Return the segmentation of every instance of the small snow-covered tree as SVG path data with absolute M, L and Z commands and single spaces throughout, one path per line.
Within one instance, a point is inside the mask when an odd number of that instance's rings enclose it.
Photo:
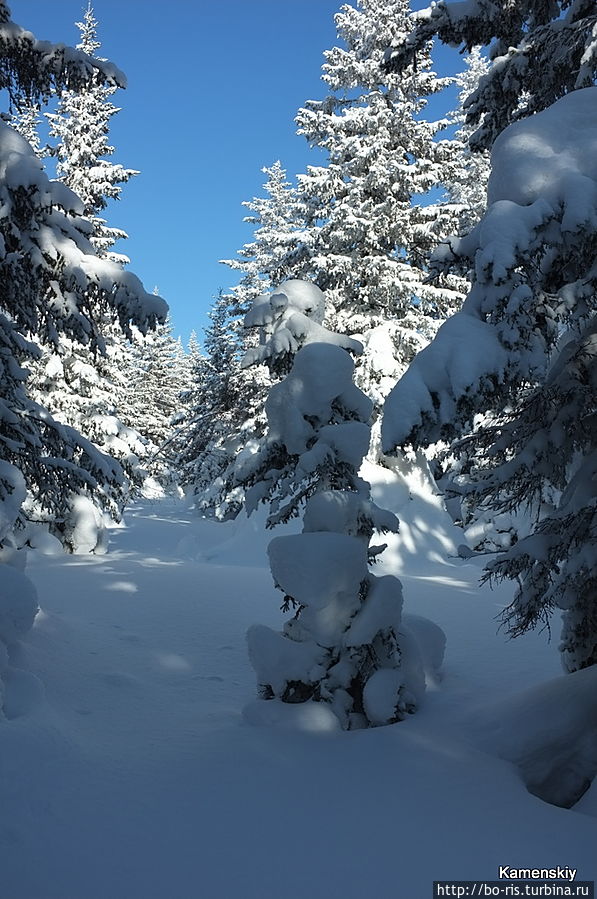
M 353 384 L 354 364 L 348 351 L 360 351 L 358 342 L 329 331 L 323 325 L 324 295 L 313 283 L 290 279 L 269 295 L 263 295 L 248 314 L 246 324 L 261 329 L 261 345 L 247 356 L 246 363 L 265 361 L 276 370 L 288 372 L 285 379 L 271 388 L 266 405 L 268 432 L 264 444 L 252 459 L 247 459 L 244 472 L 246 482 L 252 484 L 247 498 L 251 506 L 266 500 L 270 502 L 269 526 L 294 516 L 304 504 L 303 533 L 272 539 L 268 551 L 274 581 L 284 595 L 283 610 L 294 612 L 281 633 L 263 626 L 253 626 L 248 633 L 250 657 L 258 678 L 262 697 L 289 703 L 320 702 L 328 704 L 343 728 L 381 725 L 400 720 L 415 709 L 425 684 L 414 646 L 408 647 L 401 625 L 402 591 L 395 577 L 376 577 L 369 572 L 368 562 L 384 548 L 369 546 L 373 532 L 398 529 L 394 514 L 381 510 L 371 501 L 369 485 L 357 473 L 369 445 L 372 402 Z
M 173 335 L 171 322 L 169 318 L 133 347 L 130 369 L 130 388 L 132 400 L 124 414 L 126 423 L 150 441 L 152 453 L 148 462 L 150 470 L 161 482 L 170 483 L 173 474 L 170 439 L 173 435 L 182 403 L 181 397 L 187 389 L 187 364 L 181 344 Z
M 179 437 L 174 443 L 176 467 L 182 487 L 191 487 L 201 509 L 209 504 L 208 494 L 230 459 L 227 440 L 238 425 L 238 419 L 243 413 L 242 397 L 238 395 L 239 349 L 237 334 L 231 325 L 229 298 L 221 293 L 209 313 L 210 325 L 206 330 L 203 351 L 196 350 L 193 356 L 193 367 L 191 373 L 191 386 L 185 401 L 185 410 Z
M 349 363 L 353 365 L 346 351 L 362 352 L 362 345 L 351 338 L 331 332 L 322 325 L 325 308 L 324 294 L 314 284 L 291 278 L 272 293 L 261 294 L 245 318 L 245 327 L 259 330 L 260 338 L 258 346 L 248 351 L 243 361 L 245 367 L 264 362 L 273 374 L 280 378 L 286 375 L 284 392 L 278 384 L 270 389 L 266 404 L 268 419 L 274 396 L 284 396 L 293 381 L 287 382 L 298 351 L 307 344 L 317 342 L 341 346 Z M 270 425 L 266 439 L 258 449 L 244 456 L 237 471 L 237 477 L 249 488 L 246 500 L 249 513 L 267 496 L 270 503 L 269 526 L 296 516 L 301 505 L 322 476 L 318 466 L 326 457 L 318 458 L 316 451 L 312 455 L 315 464 L 311 472 L 304 468 L 295 468 L 295 460 L 289 459 L 281 467 L 279 456 L 279 440 L 273 433 Z M 363 408 L 367 409 L 366 420 L 371 414 L 371 402 L 358 390 L 358 395 L 363 397 Z M 354 432 L 363 435 L 370 429 L 359 426 Z M 344 410 L 344 415 L 350 419 L 350 411 Z M 358 419 L 358 410 L 353 411 Z

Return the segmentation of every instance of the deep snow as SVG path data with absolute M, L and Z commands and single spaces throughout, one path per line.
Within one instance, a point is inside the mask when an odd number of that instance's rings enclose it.
M 508 721 L 509 696 L 561 674 L 556 646 L 538 633 L 512 642 L 497 633 L 496 615 L 509 598 L 507 587 L 495 592 L 477 587 L 481 562 L 454 557 L 458 533 L 450 528 L 437 501 L 422 487 L 409 495 L 393 481 L 403 535 L 391 536 L 379 573 L 398 573 L 404 586 L 406 612 L 428 616 L 446 631 L 447 646 L 443 680 L 431 683 L 419 713 L 391 727 L 345 733 L 327 729 L 328 719 L 297 708 L 261 702 L 255 717 L 255 685 L 244 636 L 250 624 L 282 625 L 283 617 L 267 565 L 263 515 L 222 525 L 196 519 L 183 503 L 167 500 L 137 506 L 128 513 L 127 527 L 116 530 L 107 556 L 46 556 L 31 551 L 27 572 L 37 586 L 43 610 L 25 641 L 12 651 L 13 670 L 6 687 L 8 720 L 0 723 L 0 893 L 3 899 L 324 899 L 427 899 L 434 879 L 497 879 L 499 865 L 578 868 L 577 879 L 592 880 L 597 876 L 597 791 L 595 784 L 572 811 L 554 807 L 527 793 L 516 767 L 494 756 L 490 722 L 494 702 Z M 388 497 L 392 491 L 378 481 L 373 492 Z M 253 726 L 256 718 L 273 726 Z

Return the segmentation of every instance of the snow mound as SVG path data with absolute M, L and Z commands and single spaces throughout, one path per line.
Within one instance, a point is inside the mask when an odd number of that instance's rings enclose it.
M 589 788 L 597 773 L 597 665 L 545 682 L 481 711 L 478 725 L 483 731 L 483 742 L 492 747 L 492 751 L 517 765 L 529 791 L 549 803 L 566 808 L 573 806 Z
M 108 536 L 103 514 L 89 497 L 83 496 L 75 496 L 72 501 L 71 510 L 65 528 L 65 539 L 74 554 L 103 553 L 107 552 Z
M 328 704 L 320 702 L 309 701 L 295 704 L 287 703 L 276 698 L 268 702 L 256 700 L 248 704 L 243 710 L 243 718 L 250 725 L 315 733 L 329 733 L 341 731 L 340 721 Z
M 420 661 L 425 677 L 426 686 L 435 685 L 440 681 L 446 645 L 446 636 L 441 627 L 426 617 L 405 612 L 402 616 L 402 631 L 408 633 L 416 645 L 420 656 Z
M 20 571 L 9 565 L 0 564 L 0 640 L 9 646 L 26 634 L 31 628 L 38 610 L 37 592 L 30 580 Z
M 45 692 L 42 682 L 32 673 L 16 668 L 8 667 L 2 675 L 2 683 L 4 690 L 2 700 L 0 704 L 0 718 L 2 713 L 8 721 L 32 714 L 44 702 Z

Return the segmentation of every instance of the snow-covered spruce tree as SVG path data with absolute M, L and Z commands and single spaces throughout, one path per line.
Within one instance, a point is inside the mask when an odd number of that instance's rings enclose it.
M 366 347 L 357 364 L 357 383 L 379 403 L 408 363 L 451 312 L 460 306 L 467 285 L 457 278 L 448 278 L 443 284 L 427 284 L 427 255 L 435 243 L 437 211 L 432 205 L 424 206 L 418 198 L 444 182 L 454 154 L 452 143 L 435 139 L 445 122 L 428 123 L 421 117 L 428 98 L 447 84 L 433 73 L 427 48 L 417 65 L 398 75 L 384 73 L 382 66 L 384 52 L 397 33 L 406 37 L 410 29 L 408 0 L 359 0 L 355 8 L 346 4 L 334 18 L 342 45 L 326 52 L 322 76 L 331 93 L 322 101 L 308 101 L 297 117 L 298 130 L 313 145 L 327 151 L 327 165 L 309 167 L 307 174 L 299 177 L 299 188 L 313 232 L 309 275 L 327 293 L 329 327 L 360 336 Z M 444 215 L 445 235 L 455 229 L 448 215 Z
M 164 307 L 161 300 L 148 297 L 137 278 L 113 263 L 97 259 L 87 238 L 88 228 L 82 216 L 82 204 L 72 192 L 58 182 L 49 182 L 27 142 L 4 124 L 0 130 L 2 213 L 0 227 L 6 251 L 1 263 L 2 275 L 3 413 L 3 458 L 20 468 L 29 491 L 52 521 L 63 522 L 68 506 L 68 496 L 81 490 L 106 494 L 109 483 L 118 489 L 122 470 L 71 429 L 55 422 L 45 409 L 29 401 L 25 387 L 26 365 L 39 354 L 28 338 L 58 348 L 62 335 L 101 350 L 101 338 L 96 325 L 98 314 L 110 312 L 125 330 L 133 317 L 144 330 Z M 25 96 L 30 104 L 49 94 L 53 87 L 61 83 L 78 87 L 103 74 L 115 83 L 121 83 L 123 78 L 111 64 L 92 59 L 80 52 L 39 42 L 11 22 L 3 43 L 2 83 L 16 103 Z M 0 4 L 0 18 L 8 22 L 8 11 Z M 12 493 L 10 478 L 5 491 Z
M 462 43 L 470 48 L 478 44 L 490 44 L 491 69 L 466 103 L 469 125 L 481 125 L 470 141 L 478 148 L 490 146 L 494 137 L 508 122 L 522 119 L 530 113 L 544 109 L 555 99 L 595 81 L 597 62 L 597 13 L 593 2 L 531 2 L 491 5 L 479 1 L 464 5 L 443 2 L 413 16 L 415 29 L 406 41 L 387 51 L 387 66 L 392 69 L 402 69 L 433 34 L 452 44 Z M 535 362 L 517 385 L 516 365 L 512 366 L 513 374 L 504 380 L 504 390 L 496 389 L 497 381 L 493 374 L 482 380 L 487 389 L 475 397 L 467 376 L 459 379 L 449 400 L 433 387 L 431 408 L 425 408 L 423 416 L 435 417 L 439 407 L 443 406 L 440 416 L 445 419 L 451 405 L 457 405 L 456 435 L 462 432 L 463 418 L 470 420 L 473 412 L 480 407 L 502 409 L 506 402 L 514 406 L 526 403 L 519 386 L 543 384 L 547 362 L 545 356 L 541 362 Z M 537 292 L 523 304 L 516 295 L 506 310 L 507 290 L 500 301 L 502 315 L 507 310 L 513 317 L 518 306 L 528 313 L 528 333 L 534 346 L 553 346 L 553 336 L 581 316 L 584 303 L 577 304 L 572 311 L 545 292 L 544 282 L 550 284 L 554 273 L 562 263 L 556 258 L 539 277 L 529 279 Z M 541 490 L 535 492 L 535 514 L 542 518 L 546 513 L 541 500 L 552 500 L 557 493 L 549 477 L 540 475 Z M 416 408 L 428 407 L 425 388 L 413 403 L 415 383 L 409 378 L 409 386 L 399 390 L 404 400 L 409 391 L 409 422 Z M 497 485 L 483 500 L 489 512 L 509 509 L 507 497 L 501 496 Z M 552 241 L 546 237 L 544 247 L 540 244 L 533 248 L 537 266 Z M 506 357 L 511 360 L 516 347 L 504 328 Z M 541 170 L 545 163 L 535 147 L 529 157 Z M 476 453 L 475 441 L 465 441 L 464 454 Z M 450 351 L 447 331 L 441 344 L 444 355 Z M 574 265 L 570 272 L 560 277 L 563 282 L 574 278 Z M 486 316 L 490 309 L 477 297 L 476 301 Z M 458 253 L 447 256 L 458 265 Z M 492 225 L 499 226 L 495 212 L 491 218 Z M 523 371 L 529 355 L 523 352 Z M 556 295 L 568 293 L 561 285 Z M 484 443 L 491 446 L 491 437 L 486 437 Z M 579 260 L 579 270 L 588 264 Z M 520 279 L 524 284 L 528 271 Z M 558 314 L 552 319 L 554 306 Z M 537 204 L 529 202 L 530 210 Z
M 225 520 L 236 517 L 243 506 L 244 493 L 235 481 L 236 457 L 247 442 L 253 442 L 264 434 L 263 409 L 266 392 L 262 366 L 253 376 L 239 367 L 246 346 L 245 335 L 239 331 L 235 298 L 221 292 L 209 314 L 211 324 L 206 330 L 203 350 L 194 353 L 190 387 L 183 396 L 183 408 L 172 439 L 172 464 L 177 473 L 181 486 L 194 495 L 197 509 L 204 516 Z
M 481 78 L 488 74 L 489 62 L 477 46 L 465 56 L 466 69 L 454 78 L 459 88 L 458 106 L 449 116 L 450 123 L 457 126 L 453 142 L 454 153 L 445 185 L 446 203 L 434 207 L 439 216 L 435 232 L 438 241 L 453 233 L 461 236 L 469 232 L 478 223 L 486 209 L 487 199 L 487 188 L 490 171 L 490 155 L 488 150 L 470 151 L 470 139 L 475 129 L 466 119 L 464 108 L 467 99 L 477 88 Z
M 240 281 L 228 294 L 220 297 L 213 311 L 212 325 L 206 335 L 206 363 L 202 373 L 210 380 L 210 372 L 218 369 L 218 343 L 229 354 L 230 370 L 219 376 L 226 379 L 226 389 L 209 392 L 201 401 L 202 412 L 197 414 L 197 438 L 193 445 L 201 450 L 193 459 L 189 456 L 185 464 L 185 479 L 191 474 L 198 508 L 203 514 L 223 519 L 235 517 L 243 506 L 244 493 L 238 482 L 236 467 L 244 452 L 254 452 L 256 443 L 262 439 L 265 428 L 264 406 L 271 381 L 264 366 L 241 370 L 239 362 L 245 352 L 254 347 L 253 333 L 242 330 L 242 321 L 256 298 L 282 280 L 301 271 L 305 236 L 304 223 L 305 219 L 297 193 L 287 180 L 286 171 L 278 161 L 265 169 L 264 197 L 256 197 L 243 203 L 252 213 L 243 220 L 254 227 L 253 239 L 239 249 L 237 258 L 221 260 L 231 268 L 243 273 Z
M 32 365 L 28 386 L 30 394 L 36 401 L 47 407 L 57 421 L 73 427 L 100 450 L 118 461 L 126 476 L 117 505 L 122 509 L 132 491 L 141 487 L 147 475 L 147 459 L 156 449 L 147 438 L 125 423 L 131 401 L 127 372 L 131 365 L 132 347 L 122 334 L 118 338 L 115 325 L 110 324 L 108 338 L 102 334 L 104 346 L 102 353 L 93 353 L 73 340 L 62 337 L 59 346 L 44 351 L 40 359 Z M 106 329 L 106 318 L 102 317 L 102 332 Z
M 108 143 L 110 120 L 119 110 L 109 100 L 117 87 L 103 83 L 90 83 L 79 89 L 62 91 L 56 113 L 46 113 L 50 128 L 50 135 L 59 141 L 51 152 L 57 159 L 57 176 L 80 197 L 84 205 L 84 215 L 88 217 L 92 225 L 90 240 L 100 255 L 108 255 L 116 261 L 128 261 L 123 255 L 108 252 L 117 240 L 128 236 L 120 229 L 109 226 L 100 214 L 107 206 L 109 200 L 119 199 L 123 184 L 139 172 L 114 163 L 108 159 L 115 151 Z M 82 37 L 76 48 L 95 58 L 101 44 L 97 37 L 97 21 L 94 16 L 92 5 L 88 3 L 83 22 L 76 23 Z
M 239 418 L 244 414 L 243 398 L 237 392 L 240 365 L 238 336 L 230 321 L 229 297 L 221 293 L 209 313 L 210 325 L 206 328 L 203 352 L 197 350 L 194 355 L 191 385 L 185 411 L 180 434 L 174 442 L 176 454 L 174 463 L 182 486 L 191 488 L 200 506 L 208 502 L 206 494 L 228 463 L 229 457 L 226 446 L 226 438 L 240 426 Z
M 80 218 L 82 208 L 79 199 L 63 185 L 48 180 L 27 142 L 4 124 L 0 129 L 0 188 L 3 202 L 0 229 L 8 251 L 1 263 L 2 283 L 3 404 L 5 411 L 2 417 L 3 457 L 20 469 L 39 512 L 58 528 L 68 514 L 69 496 L 80 491 L 91 493 L 106 502 L 117 501 L 122 477 L 120 465 L 102 454 L 70 426 L 58 424 L 42 406 L 30 400 L 26 390 L 27 371 L 23 366 L 40 355 L 37 348 L 25 335 L 58 351 L 63 337 L 86 344 L 92 351 L 101 351 L 102 343 L 95 316 L 107 315 L 110 309 L 125 330 L 133 319 L 145 330 L 165 308 L 163 302 L 146 294 L 137 278 L 115 263 L 97 258 L 87 239 L 85 220 Z
M 123 87 L 127 84 L 124 74 L 110 61 L 94 59 L 63 44 L 53 44 L 39 40 L 30 32 L 12 21 L 8 4 L 0 0 L 0 24 L 4 25 L 1 50 L 3 63 L 0 78 L 0 88 L 7 91 L 11 106 L 17 110 L 27 103 L 46 101 L 60 90 L 67 89 L 79 90 L 95 81 L 115 87 Z
M 445 43 L 454 46 L 463 45 L 469 50 L 476 46 L 490 45 L 491 69 L 465 104 L 469 120 L 480 125 L 470 141 L 475 148 L 490 148 L 497 135 L 511 122 L 525 118 L 547 107 L 568 92 L 593 84 L 597 73 L 597 11 L 594 0 L 521 0 L 493 3 L 486 0 L 473 0 L 463 3 L 440 0 L 429 8 L 412 15 L 413 31 L 407 36 L 397 31 L 386 50 L 386 69 L 392 71 L 402 71 L 424 52 L 430 39 L 437 36 Z
M 197 437 L 203 418 L 204 397 L 203 384 L 206 359 L 194 329 L 190 335 L 185 362 L 185 385 L 180 394 L 179 410 L 174 419 L 173 430 L 169 440 L 168 455 L 172 458 L 180 485 L 186 487 L 192 483 L 194 475 L 192 466 L 198 450 L 196 445 Z
M 204 357 L 195 329 L 190 334 L 186 352 L 182 360 L 184 373 L 183 377 L 184 385 L 180 395 L 180 405 L 178 414 L 175 416 L 177 429 L 182 432 L 190 428 L 196 416 L 196 408 L 199 403 L 198 395 L 202 378 L 202 369 Z M 172 435 L 173 453 L 178 457 L 180 453 L 184 451 L 184 445 L 178 443 L 176 435 Z
M 76 341 L 62 338 L 59 348 L 44 345 L 41 359 L 31 367 L 29 390 L 32 397 L 46 407 L 60 421 L 75 428 L 101 450 L 116 458 L 126 471 L 129 486 L 124 486 L 118 505 L 123 506 L 131 486 L 140 486 L 146 474 L 141 461 L 148 451 L 148 441 L 122 420 L 119 407 L 125 400 L 122 370 L 130 350 L 122 331 L 109 314 L 100 318 L 96 312 L 95 318 L 102 336 L 103 352 L 98 354 Z M 62 181 L 80 196 L 84 204 L 84 214 L 90 224 L 89 238 L 98 255 L 119 262 L 129 262 L 125 256 L 111 252 L 114 241 L 127 235 L 119 229 L 109 228 L 100 216 L 109 199 L 118 199 L 122 184 L 136 173 L 113 164 L 103 157 L 114 152 L 108 144 L 109 120 L 117 110 L 107 99 L 116 89 L 96 82 L 79 90 L 62 91 L 56 114 L 46 114 L 50 122 L 50 134 L 60 140 L 52 152 L 58 159 L 57 172 Z M 81 34 L 79 49 L 93 57 L 100 46 L 97 36 L 97 24 L 90 4 L 81 23 L 77 23 Z
M 0 232 L 4 249 L 0 263 L 0 559 L 17 566 L 0 565 L 0 671 L 7 665 L 6 648 L 30 628 L 38 605 L 34 589 L 20 571 L 10 548 L 19 542 L 15 532 L 26 525 L 26 498 L 33 498 L 57 530 L 66 527 L 68 511 L 73 509 L 73 496 L 100 495 L 108 502 L 111 487 L 119 487 L 121 467 L 99 452 L 71 428 L 59 425 L 44 408 L 30 400 L 27 393 L 27 365 L 39 353 L 29 336 L 57 346 L 63 334 L 94 347 L 102 345 L 93 312 L 110 310 L 125 331 L 133 319 L 143 331 L 165 314 L 165 303 L 145 292 L 137 277 L 113 263 L 97 258 L 87 238 L 88 228 L 79 199 L 62 184 L 49 181 L 29 144 L 11 128 L 0 123 Z M 123 77 L 111 63 L 98 61 L 68 47 L 40 41 L 10 20 L 9 8 L 0 0 L 1 58 L 0 87 L 6 89 L 12 104 L 40 102 L 59 88 L 78 88 L 95 79 L 123 85 Z
M 221 261 L 232 269 L 243 273 L 240 282 L 221 300 L 221 308 L 217 312 L 221 337 L 234 347 L 234 366 L 230 373 L 229 386 L 239 399 L 235 415 L 233 406 L 222 407 L 219 414 L 209 397 L 202 416 L 198 416 L 198 429 L 212 428 L 217 420 L 217 439 L 215 443 L 200 438 L 201 445 L 209 447 L 209 451 L 202 450 L 192 463 L 193 481 L 198 507 L 202 513 L 223 519 L 234 517 L 242 508 L 244 496 L 236 475 L 237 458 L 246 450 L 252 452 L 264 433 L 265 425 L 263 410 L 271 379 L 264 368 L 239 369 L 239 359 L 254 345 L 253 334 L 242 329 L 242 322 L 253 301 L 262 293 L 289 276 L 302 273 L 301 266 L 304 258 L 305 218 L 297 192 L 288 182 L 285 170 L 279 161 L 263 169 L 266 179 L 263 186 L 265 195 L 243 203 L 252 213 L 243 220 L 254 226 L 253 240 L 243 245 L 235 259 Z M 214 336 L 208 335 L 206 340 L 207 366 L 203 372 L 209 372 L 211 351 L 207 343 L 215 347 Z
M 510 511 L 526 504 L 536 511 L 535 530 L 486 567 L 487 577 L 511 577 L 519 584 L 513 604 L 504 614 L 511 633 L 517 634 L 548 620 L 555 607 L 564 610 L 563 661 L 570 672 L 597 662 L 597 610 L 593 588 L 596 557 L 594 529 L 596 504 L 594 402 L 597 265 L 597 170 L 594 148 L 597 137 L 597 87 L 572 92 L 545 110 L 508 127 L 494 143 L 487 213 L 471 234 L 440 247 L 435 259 L 438 266 L 465 259 L 474 265 L 474 284 L 461 312 L 444 324 L 433 343 L 418 356 L 387 401 L 383 440 L 387 449 L 410 442 L 420 445 L 468 431 L 474 411 L 494 411 L 493 421 L 464 443 L 474 462 L 470 475 L 476 500 L 495 512 Z M 561 497 L 556 510 L 546 514 L 542 502 L 560 491 Z
M 243 203 L 252 213 L 243 220 L 254 227 L 253 238 L 238 251 L 238 258 L 222 261 L 234 270 L 243 273 L 241 280 L 229 293 L 225 324 L 221 323 L 222 332 L 234 346 L 234 365 L 229 382 L 230 389 L 239 397 L 236 415 L 233 406 L 222 408 L 221 415 L 208 401 L 205 423 L 217 420 L 217 440 L 208 453 L 202 453 L 195 465 L 195 492 L 201 513 L 223 519 L 234 517 L 242 508 L 244 495 L 236 476 L 237 459 L 246 451 L 253 452 L 257 443 L 263 438 L 265 427 L 264 407 L 271 380 L 264 366 L 241 369 L 238 361 L 255 344 L 253 333 L 242 328 L 244 316 L 258 296 L 283 280 L 303 273 L 302 267 L 306 255 L 305 246 L 308 234 L 304 226 L 305 216 L 297 191 L 288 183 L 285 169 L 277 160 L 273 165 L 262 170 L 267 177 L 263 186 L 265 195 Z M 211 353 L 206 341 L 208 360 Z M 211 345 L 214 338 L 207 335 Z
M 170 317 L 139 341 L 139 345 L 134 347 L 131 362 L 129 384 L 133 399 L 127 409 L 123 411 L 123 417 L 127 424 L 149 440 L 151 445 L 151 455 L 148 461 L 149 470 L 163 486 L 170 485 L 174 474 L 172 467 L 172 450 L 170 440 L 176 427 L 176 419 L 180 412 L 181 398 L 188 386 L 187 362 L 180 341 L 173 336 Z
M 15 110 L 11 116 L 7 117 L 6 122 L 26 139 L 38 157 L 42 157 L 45 153 L 41 146 L 39 131 L 39 126 L 41 122 L 39 104 L 32 102 L 22 101 L 20 110 Z
M 250 657 L 258 678 L 262 698 L 290 703 L 319 702 L 327 704 L 344 728 L 382 725 L 400 720 L 415 709 L 425 684 L 414 646 L 401 631 L 402 590 L 396 577 L 376 577 L 369 572 L 368 562 L 384 548 L 368 545 L 374 531 L 397 531 L 397 519 L 371 502 L 369 484 L 358 477 L 358 469 L 369 445 L 372 402 L 353 384 L 354 364 L 347 350 L 360 351 L 359 343 L 323 328 L 324 295 L 313 283 L 289 279 L 273 293 L 260 297 L 247 317 L 247 326 L 260 328 L 262 341 L 245 362 L 267 361 L 275 370 L 289 372 L 284 380 L 271 388 L 266 405 L 268 431 L 265 443 L 244 468 L 250 506 L 262 501 L 270 502 L 269 526 L 296 515 L 305 504 L 302 534 L 272 539 L 268 551 L 274 581 L 284 595 L 283 610 L 294 612 L 281 633 L 263 626 L 252 626 L 248 635 Z
M 272 166 L 261 169 L 267 178 L 263 186 L 265 196 L 242 202 L 252 213 L 243 219 L 254 228 L 253 238 L 238 251 L 237 258 L 221 261 L 232 269 L 244 273 L 239 285 L 232 289 L 232 295 L 236 298 L 240 315 L 246 314 L 256 296 L 288 278 L 300 276 L 304 258 L 308 255 L 304 245 L 310 235 L 305 227 L 306 213 L 299 194 L 287 179 L 286 171 L 278 160 Z
M 470 151 L 469 140 L 476 127 L 466 121 L 464 106 L 467 99 L 477 88 L 480 80 L 488 71 L 489 62 L 477 47 L 465 56 L 466 69 L 454 78 L 459 88 L 458 105 L 449 116 L 450 124 L 456 127 L 453 143 L 455 151 L 450 170 L 449 182 L 446 186 L 444 202 L 436 207 L 438 214 L 434 228 L 438 242 L 445 237 L 451 223 L 455 236 L 464 236 L 478 223 L 487 207 L 487 188 L 490 171 L 490 153 L 486 150 Z M 427 454 L 439 488 L 447 498 L 447 505 L 456 523 L 464 527 L 466 540 L 474 549 L 486 551 L 505 546 L 515 539 L 520 522 L 514 522 L 512 515 L 483 514 L 464 498 L 463 484 L 469 463 L 461 445 L 456 455 L 447 443 L 439 443 Z M 454 271 L 469 279 L 470 275 L 470 262 L 464 259 L 460 270 L 454 264 Z

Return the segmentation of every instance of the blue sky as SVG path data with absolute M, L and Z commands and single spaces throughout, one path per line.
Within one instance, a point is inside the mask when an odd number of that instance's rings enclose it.
M 235 284 L 235 274 L 217 260 L 231 257 L 252 235 L 251 227 L 244 223 L 241 202 L 262 193 L 262 167 L 280 159 L 292 177 L 314 159 L 304 139 L 295 134 L 294 115 L 305 100 L 326 95 L 320 78 L 323 51 L 337 43 L 333 18 L 343 0 L 230 0 L 221 4 L 208 0 L 171 0 L 167 3 L 153 3 L 146 0 L 93 0 L 102 46 L 100 54 L 114 61 L 127 75 L 128 87 L 112 99 L 123 110 L 113 118 L 110 139 L 116 150 L 113 160 L 142 173 L 124 186 L 121 200 L 107 210 L 109 224 L 126 229 L 130 238 L 121 248 L 131 259 L 131 267 L 150 291 L 155 285 L 170 305 L 175 331 L 186 341 L 192 328 L 198 331 L 206 324 L 206 313 L 219 289 Z M 80 37 L 74 23 L 82 18 L 84 0 L 9 0 L 14 20 L 43 39 L 74 45 Z

